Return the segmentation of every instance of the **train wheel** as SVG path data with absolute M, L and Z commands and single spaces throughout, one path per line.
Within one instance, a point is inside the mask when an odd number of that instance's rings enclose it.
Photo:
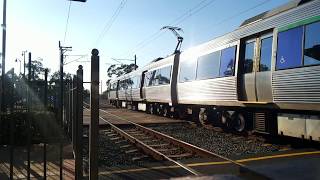
M 168 107 L 168 112 L 169 110 L 168 114 L 170 118 L 176 118 L 176 114 L 175 109 L 174 107 Z
M 179 119 L 186 119 L 187 117 L 187 109 L 185 108 L 181 108 L 177 109 L 177 114 Z
M 158 104 L 156 107 L 156 114 L 162 116 L 162 109 L 161 105 Z
M 155 109 L 153 104 L 150 104 L 149 106 L 149 110 L 150 114 L 155 114 Z
M 133 111 L 137 111 L 137 105 L 133 104 L 132 105 L 132 109 Z
M 167 106 L 163 106 L 163 114 L 161 114 L 165 117 L 168 117 L 169 111 Z
M 246 125 L 246 120 L 244 115 L 242 114 L 244 113 L 235 113 L 232 119 L 233 119 L 233 127 L 235 131 L 240 132 L 244 132 Z
M 199 122 L 203 125 L 209 124 L 208 123 L 209 115 L 207 110 L 204 108 L 200 108 L 199 115 L 198 119 L 199 117 Z
M 220 119 L 220 123 L 221 123 L 223 128 L 225 128 L 230 129 L 232 120 L 231 115 L 229 111 L 222 111 Z

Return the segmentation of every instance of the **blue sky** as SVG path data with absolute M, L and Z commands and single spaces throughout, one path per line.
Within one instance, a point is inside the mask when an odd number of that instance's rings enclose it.
M 73 47 L 72 51 L 66 54 L 75 55 L 90 54 L 92 48 L 98 48 L 100 52 L 100 75 L 102 80 L 106 81 L 106 71 L 109 63 L 117 63 L 110 58 L 132 58 L 136 53 L 138 66 L 143 66 L 153 59 L 166 56 L 172 53 L 176 45 L 176 39 L 172 33 L 168 31 L 160 32 L 160 28 L 167 25 L 180 26 L 184 32 L 180 34 L 184 37 L 182 50 L 213 39 L 237 28 L 243 20 L 288 2 L 288 0 L 129 0 L 125 1 L 117 0 L 87 0 L 87 3 L 72 2 L 71 6 L 66 38 L 63 45 Z M 66 0 L 7 0 L 7 42 L 6 71 L 15 66 L 15 71 L 19 73 L 19 64 L 14 61 L 17 57 L 22 59 L 21 52 L 25 50 L 31 51 L 34 59 L 43 57 L 43 64 L 51 69 L 51 73 L 59 69 L 59 60 L 58 41 L 64 41 L 67 17 L 70 2 Z M 90 62 L 75 62 L 64 66 L 67 72 L 74 73 L 80 63 L 84 66 L 84 75 L 85 81 L 90 80 Z M 107 31 L 103 31 L 122 1 L 123 6 L 116 19 Z M 72 56 L 66 58 L 67 62 L 77 58 Z M 88 61 L 90 57 L 85 57 L 79 61 Z M 2 11 L 2 0 L 1 2 L 1 13 Z

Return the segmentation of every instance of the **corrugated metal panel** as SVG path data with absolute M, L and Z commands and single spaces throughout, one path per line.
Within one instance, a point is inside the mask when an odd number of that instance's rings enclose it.
M 275 102 L 304 103 L 320 103 L 320 66 L 316 66 L 312 67 L 299 68 L 286 70 L 275 71 L 273 74 L 272 82 L 274 103 Z
M 118 96 L 119 100 L 126 100 L 126 91 L 124 90 L 119 90 L 118 92 Z
M 168 65 L 172 65 L 173 64 L 174 56 L 170 56 L 168 57 L 167 57 L 159 61 L 151 63 L 142 68 L 140 71 L 150 70 L 153 69 L 158 69 L 156 68 Z
M 266 114 L 263 112 L 256 112 L 255 114 L 254 112 L 255 124 L 254 122 L 255 126 L 255 130 L 259 131 L 260 132 L 266 132 Z
M 236 82 L 236 77 L 224 77 L 226 78 L 221 78 L 206 80 L 197 81 L 181 83 L 178 83 L 178 102 L 180 103 L 184 101 L 189 101 L 187 102 L 194 101 L 195 103 L 198 101 L 206 100 L 211 101 L 209 100 L 218 101 L 237 101 Z
M 110 92 L 109 99 L 114 100 L 116 99 L 116 91 L 110 91 L 109 94 Z
M 140 101 L 141 100 L 140 97 L 140 89 L 138 88 L 134 89 L 132 89 L 132 100 L 135 101 Z
M 165 102 L 170 103 L 171 101 L 171 89 L 170 85 L 160 85 L 162 86 L 147 87 L 145 88 L 146 100 L 148 101 Z
M 320 1 L 318 0 L 312 2 L 304 4 L 298 7 L 272 17 L 240 28 L 234 31 L 223 36 L 217 38 L 208 42 L 195 47 L 191 48 L 181 54 L 193 54 L 195 53 L 204 54 L 211 50 L 219 47 L 233 42 L 253 34 L 273 28 L 277 27 L 277 28 L 285 26 L 295 22 L 300 21 L 309 17 L 320 15 Z

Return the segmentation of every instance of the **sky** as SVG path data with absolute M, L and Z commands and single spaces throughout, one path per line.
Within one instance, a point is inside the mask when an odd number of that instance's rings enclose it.
M 14 67 L 16 73 L 19 73 L 19 61 L 15 62 L 16 58 L 23 61 L 22 51 L 32 52 L 32 59 L 41 59 L 44 66 L 49 68 L 51 73 L 59 70 L 59 51 L 58 44 L 60 40 L 63 46 L 72 46 L 72 51 L 65 52 L 66 56 L 64 70 L 74 75 L 80 63 L 84 68 L 84 81 L 90 81 L 90 57 L 92 48 L 97 48 L 100 53 L 100 78 L 103 82 L 102 88 L 106 91 L 107 69 L 110 64 L 118 64 L 111 58 L 122 59 L 133 59 L 135 54 L 137 55 L 137 65 L 141 67 L 157 57 L 165 57 L 173 53 L 177 42 L 176 37 L 168 30 L 159 30 L 164 26 L 177 26 L 183 29 L 183 32 L 179 32 L 184 39 L 182 46 L 182 51 L 213 39 L 236 29 L 246 19 L 286 3 L 290 0 L 162 0 L 88 0 L 84 3 L 80 2 L 71 2 L 67 0 L 7 0 L 7 16 L 6 71 Z M 79 57 L 73 55 L 87 55 L 76 61 Z M 1 0 L 0 11 L 2 12 L 3 8 Z M 131 61 L 121 61 L 126 64 Z

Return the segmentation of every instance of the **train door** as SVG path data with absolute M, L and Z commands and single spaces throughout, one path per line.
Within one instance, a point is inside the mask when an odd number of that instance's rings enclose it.
M 144 89 L 145 83 L 145 79 L 147 71 L 143 71 L 141 76 L 140 83 L 140 97 L 141 99 L 145 99 L 145 93 Z
M 243 49 L 241 57 L 241 61 L 240 65 L 243 65 L 240 69 L 240 87 L 241 91 L 240 100 L 244 101 L 255 102 L 268 102 L 272 101 L 271 82 L 271 73 L 270 68 L 271 70 L 272 38 L 272 34 L 267 34 L 261 36 L 255 37 L 244 41 L 241 46 Z
M 256 64 L 256 91 L 257 101 L 262 102 L 272 102 L 272 96 L 271 79 L 272 79 L 271 75 L 271 71 L 272 51 L 273 38 L 272 34 L 267 34 L 258 38 L 259 41 L 258 56 Z

